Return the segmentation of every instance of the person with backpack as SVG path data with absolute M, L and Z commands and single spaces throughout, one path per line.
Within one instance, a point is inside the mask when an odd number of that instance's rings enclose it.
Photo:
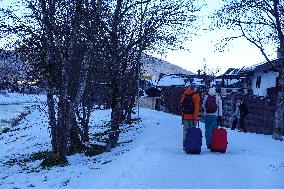
M 188 129 L 192 127 L 196 127 L 198 121 L 198 117 L 200 108 L 200 95 L 195 91 L 197 91 L 197 87 L 194 85 L 190 85 L 192 86 L 188 86 L 184 91 L 181 97 L 180 102 L 183 126 L 183 142 L 185 142 L 186 137 Z
M 205 135 L 207 148 L 210 149 L 211 145 L 211 140 L 212 134 L 214 129 L 218 127 L 217 125 L 217 121 L 218 119 L 220 120 L 222 116 L 222 100 L 220 96 L 216 94 L 216 90 L 215 87 L 213 87 L 209 89 L 208 94 L 204 98 L 202 106 L 203 110 L 203 113 L 205 121 Z
M 239 122 L 240 128 L 243 129 L 244 133 L 248 133 L 247 132 L 244 122 L 245 117 L 247 116 L 249 112 L 248 113 L 248 109 L 245 103 L 244 103 L 242 98 L 240 96 L 239 99 L 237 101 L 236 105 L 236 109 L 232 117 L 233 117 L 233 121 L 231 130 L 235 130 L 237 123 L 238 122 Z

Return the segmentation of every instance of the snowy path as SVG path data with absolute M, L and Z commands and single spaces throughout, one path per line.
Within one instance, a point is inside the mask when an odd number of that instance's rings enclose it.
M 284 148 L 283 143 L 277 141 L 273 141 L 270 136 L 240 133 L 235 131 L 228 131 L 229 143 L 229 147 L 226 154 L 212 153 L 203 146 L 201 155 L 186 155 L 182 150 L 182 127 L 177 123 L 180 123 L 180 117 L 158 112 L 148 112 L 151 110 L 145 110 L 142 113 L 144 121 L 143 123 L 146 127 L 145 131 L 133 145 L 133 149 L 118 160 L 106 167 L 98 174 L 92 174 L 79 182 L 75 181 L 77 185 L 71 181 L 70 186 L 77 188 L 81 185 L 89 187 L 86 188 L 121 188 L 125 189 L 130 188 L 141 188 L 145 189 L 158 188 L 165 189 L 206 188 L 214 189 L 225 188 L 234 188 L 238 189 L 245 188 L 253 188 L 264 189 L 268 188 L 279 189 L 283 187 L 284 183 Z M 204 128 L 202 122 L 199 127 Z M 205 138 L 202 142 L 205 143 Z
M 1 163 L 11 158 L 18 157 L 51 148 L 47 123 L 47 118 L 40 109 L 35 109 L 13 132 L 0 136 L 0 185 L 0 189 L 10 189 L 14 188 L 25 189 L 31 188 L 46 189 L 70 188 L 75 189 L 190 189 L 217 189 L 221 188 L 240 189 L 282 189 L 284 185 L 284 142 L 272 140 L 270 136 L 258 135 L 250 133 L 245 134 L 235 131 L 228 130 L 229 147 L 226 154 L 212 153 L 203 145 L 201 155 L 186 155 L 182 149 L 182 134 L 181 117 L 147 109 L 141 109 L 142 123 L 142 129 L 137 130 L 142 133 L 133 137 L 134 132 L 126 133 L 126 140 L 134 139 L 132 143 L 127 143 L 114 149 L 109 153 L 105 153 L 98 156 L 89 157 L 79 154 L 68 156 L 69 165 L 65 167 L 55 167 L 49 170 L 39 168 L 40 161 L 31 162 L 21 167 L 17 165 L 10 166 Z M 109 111 L 99 111 L 94 113 L 92 121 L 97 124 L 109 118 Z M 200 126 L 203 130 L 204 126 L 201 122 Z M 202 142 L 205 144 L 205 137 Z

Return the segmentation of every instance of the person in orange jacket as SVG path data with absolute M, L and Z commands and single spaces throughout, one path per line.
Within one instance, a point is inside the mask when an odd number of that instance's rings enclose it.
M 196 127 L 197 124 L 200 107 L 200 95 L 195 91 L 197 91 L 197 87 L 195 85 L 191 85 L 186 88 L 183 93 L 180 100 L 182 114 L 183 126 L 183 141 L 185 141 L 185 137 L 187 133 L 188 128 L 192 127 Z M 184 112 L 183 104 L 185 100 L 186 96 L 189 96 L 187 95 L 191 95 L 194 106 L 192 107 L 192 111 L 189 111 L 189 113 Z

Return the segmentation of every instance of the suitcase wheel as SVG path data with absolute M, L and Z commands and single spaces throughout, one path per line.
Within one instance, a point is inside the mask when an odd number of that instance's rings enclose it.
M 188 152 L 191 154 L 200 154 L 202 152 L 199 151 L 195 151 L 197 152 Z
M 215 152 L 226 153 L 226 150 L 222 151 L 218 150 L 210 149 L 211 152 Z
M 215 150 L 210 148 L 210 151 L 213 152 L 218 152 Z

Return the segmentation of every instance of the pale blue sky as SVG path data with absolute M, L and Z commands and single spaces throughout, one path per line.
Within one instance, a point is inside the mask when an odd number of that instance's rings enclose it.
M 225 50 L 224 52 L 215 52 L 216 47 L 214 45 L 220 40 L 222 36 L 228 36 L 232 33 L 224 30 L 213 31 L 199 30 L 198 35 L 199 36 L 193 37 L 192 41 L 185 41 L 184 44 L 190 51 L 168 51 L 167 56 L 160 57 L 162 56 L 154 55 L 171 63 L 179 66 L 188 70 L 196 73 L 198 69 L 202 69 L 204 63 L 204 59 L 206 59 L 206 63 L 210 69 L 215 69 L 219 66 L 221 69 L 221 73 L 225 72 L 228 68 L 233 67 L 240 68 L 240 67 L 253 65 L 265 61 L 264 57 L 261 54 L 257 48 L 244 39 L 239 39 L 232 42 L 230 44 Z M 208 5 L 200 14 L 205 18 L 211 11 L 220 6 L 221 0 L 205 0 Z M 11 4 L 11 2 L 15 2 L 17 0 L 0 0 L 0 8 Z M 205 29 L 209 24 L 210 20 L 209 22 L 204 21 L 202 25 Z M 276 58 L 276 53 L 273 52 L 271 58 Z
M 17 0 L 0 0 L 0 8 L 6 7 L 12 5 L 12 3 L 17 2 Z
M 203 30 L 198 31 L 199 36 L 193 37 L 193 41 L 188 41 L 184 42 L 185 46 L 189 48 L 191 52 L 179 51 L 170 51 L 165 58 L 160 56 L 158 57 L 162 59 L 186 69 L 196 73 L 198 69 L 202 69 L 204 62 L 205 58 L 207 66 L 213 70 L 219 67 L 221 68 L 221 73 L 224 73 L 227 69 L 231 67 L 236 68 L 240 68 L 244 66 L 249 66 L 260 63 L 265 61 L 265 59 L 258 49 L 250 43 L 245 39 L 238 39 L 231 42 L 224 52 L 215 52 L 216 49 L 215 44 L 225 36 L 229 36 L 234 32 L 230 31 L 224 30 L 209 31 Z M 221 0 L 205 0 L 208 6 L 200 13 L 204 18 L 217 8 L 221 6 Z M 199 23 L 206 29 L 210 23 L 209 19 L 207 22 L 203 20 L 204 21 Z M 270 59 L 276 59 L 276 53 L 271 48 L 271 54 Z
M 231 42 L 227 48 L 222 52 L 215 51 L 216 47 L 214 46 L 221 38 L 219 31 L 213 31 L 202 34 L 200 37 L 194 37 L 192 41 L 185 42 L 186 46 L 189 48 L 190 52 L 180 51 L 170 51 L 166 57 L 159 57 L 162 59 L 186 69 L 196 73 L 198 69 L 202 69 L 204 63 L 204 59 L 206 59 L 206 63 L 208 67 L 214 70 L 218 67 L 222 68 L 221 69 L 221 73 L 225 72 L 229 67 L 238 68 L 253 65 L 265 61 L 259 50 L 254 46 L 250 44 L 247 40 L 243 39 L 239 39 Z M 275 56 L 276 58 L 276 51 Z

